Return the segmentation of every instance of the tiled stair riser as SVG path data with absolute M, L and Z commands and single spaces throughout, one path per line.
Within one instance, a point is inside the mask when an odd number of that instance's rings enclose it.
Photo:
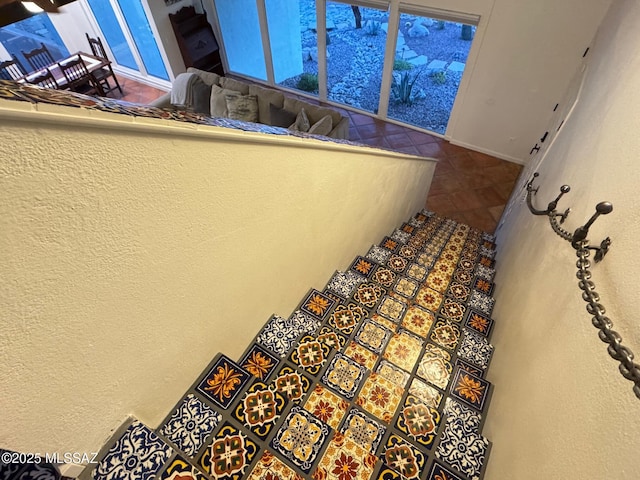
M 493 241 L 468 227 L 422 212 L 356 259 L 346 272 L 336 272 L 322 291 L 312 289 L 289 318 L 272 316 L 237 363 L 219 354 L 158 429 L 168 448 L 177 451 L 160 469 L 161 478 L 176 478 L 180 475 L 227 480 L 267 478 L 268 473 L 284 478 L 338 478 L 344 480 L 379 478 L 435 479 L 443 476 L 472 480 L 483 476 L 490 444 L 480 435 L 493 387 L 483 378 L 493 353 L 488 340 L 492 327 Z M 467 461 L 456 457 L 456 443 L 461 441 L 460 424 L 469 431 L 473 456 Z M 412 459 L 407 470 L 400 459 L 406 453 Z M 472 295 L 476 300 L 473 307 L 468 306 Z

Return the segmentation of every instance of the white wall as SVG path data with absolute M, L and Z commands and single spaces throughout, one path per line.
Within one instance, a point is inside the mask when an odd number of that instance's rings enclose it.
M 552 232 L 545 217 L 532 216 L 524 205 L 516 200 L 499 235 L 494 341 L 496 349 L 488 379 L 496 385 L 484 433 L 494 442 L 486 478 L 514 478 L 520 480 L 545 478 L 595 480 L 606 478 L 637 479 L 640 468 L 640 423 L 638 416 L 640 401 L 633 395 L 632 384 L 620 375 L 617 362 L 610 358 L 585 309 L 575 275 L 575 251 Z M 637 245 L 640 232 L 640 198 L 638 194 L 640 143 L 640 35 L 640 4 L 632 0 L 615 0 L 602 26 L 594 47 L 581 99 L 541 166 L 537 205 L 543 209 L 565 182 L 573 189 L 559 204 L 559 209 L 573 208 L 565 227 L 572 231 L 588 219 L 599 201 L 611 200 L 615 211 L 597 220 L 588 238 L 595 244 L 609 235 L 614 243 L 604 261 L 593 268 L 593 279 L 609 316 L 628 347 L 640 356 L 640 339 L 638 274 L 640 267 Z
M 347 269 L 351 261 L 423 207 L 435 165 L 431 160 L 367 148 L 175 123 L 170 130 L 163 121 L 44 105 L 34 118 L 31 103 L 0 101 L 0 256 L 0 360 L 4 367 L 0 372 L 1 447 L 27 452 L 96 451 L 130 413 L 154 428 L 218 351 L 237 359 L 273 312 L 288 317 L 310 288 L 322 288 L 336 269 Z

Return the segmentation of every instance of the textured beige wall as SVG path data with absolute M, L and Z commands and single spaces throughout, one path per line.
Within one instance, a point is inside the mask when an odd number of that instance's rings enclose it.
M 488 377 L 496 386 L 484 432 L 494 443 L 486 479 L 566 479 L 600 480 L 606 478 L 637 479 L 640 471 L 640 401 L 633 395 L 632 384 L 619 374 L 616 362 L 609 357 L 585 309 L 575 277 L 575 252 L 550 230 L 547 219 L 531 215 L 524 204 L 516 200 L 500 234 L 494 332 L 495 356 Z M 542 163 L 537 205 L 542 208 L 558 193 L 560 185 L 567 182 L 573 190 L 559 204 L 559 209 L 573 208 L 565 227 L 572 231 L 587 220 L 598 202 L 609 199 L 614 205 L 614 212 L 596 222 L 589 236 L 593 244 L 610 235 L 614 244 L 604 261 L 593 268 L 593 281 L 624 344 L 640 356 L 640 338 L 638 274 L 640 265 L 637 247 L 640 230 L 640 197 L 638 193 L 640 146 L 640 50 L 640 5 L 632 0 L 616 0 L 602 25 L 594 47 L 581 99 Z
M 0 256 L 0 364 L 1 447 L 30 452 L 96 451 L 129 413 L 155 427 L 218 351 L 237 359 L 272 313 L 288 316 L 311 287 L 322 288 L 336 269 L 346 269 L 351 261 L 423 207 L 434 168 L 434 161 L 362 148 L 333 147 L 329 143 L 271 136 L 265 144 L 254 143 L 259 135 L 206 127 L 200 138 L 175 135 L 155 122 L 141 119 L 156 135 L 135 131 L 137 122 L 127 126 L 131 133 L 95 123 L 102 131 L 76 125 L 66 125 L 58 107 L 44 107 L 40 117 L 55 123 L 41 123 L 28 114 L 19 122 L 7 108 L 31 108 L 27 103 L 0 101 Z M 114 114 L 90 114 L 101 118 L 131 120 Z M 191 135 L 196 135 L 188 125 L 180 126 Z

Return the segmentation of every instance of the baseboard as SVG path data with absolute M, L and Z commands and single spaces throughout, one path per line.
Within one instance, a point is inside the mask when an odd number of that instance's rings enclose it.
M 520 158 L 514 157 L 507 155 L 488 149 L 476 146 L 465 142 L 461 142 L 454 139 L 448 139 L 451 144 L 459 146 L 490 155 L 500 159 L 508 161 L 519 164 L 525 166 L 528 164 L 528 161 Z

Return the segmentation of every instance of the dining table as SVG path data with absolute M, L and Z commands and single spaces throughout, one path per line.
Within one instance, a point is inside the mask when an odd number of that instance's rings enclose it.
M 57 83 L 60 89 L 68 89 L 67 80 L 60 68 L 59 64 L 65 64 L 74 59 L 79 55 L 82 59 L 87 69 L 90 74 L 110 64 L 110 60 L 83 52 L 76 52 L 45 67 L 34 71 L 27 74 L 16 80 L 21 83 L 28 82 L 44 72 L 47 68 L 51 72 Z

